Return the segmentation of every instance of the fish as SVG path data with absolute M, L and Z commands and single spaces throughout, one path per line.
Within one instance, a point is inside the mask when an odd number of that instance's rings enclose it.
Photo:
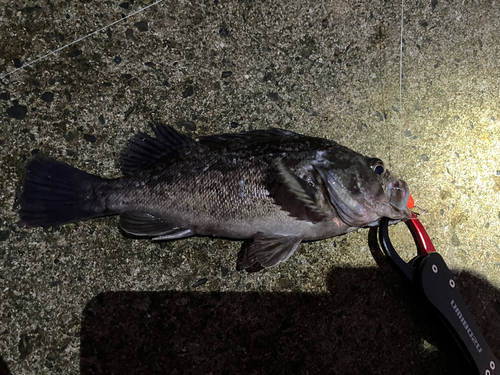
M 377 226 L 381 218 L 388 217 L 391 224 L 409 220 L 411 212 L 407 205 L 410 196 L 408 184 L 392 175 L 381 159 L 365 156 L 331 140 L 299 134 L 288 130 L 274 128 L 200 137 L 196 140 L 160 122 L 149 123 L 153 135 L 140 131 L 129 140 L 120 155 L 121 177 L 108 179 L 97 176 L 51 158 L 37 154 L 27 165 L 19 205 L 20 224 L 26 227 L 51 227 L 109 215 L 119 215 L 119 226 L 124 234 L 137 238 L 151 238 L 156 241 L 176 240 L 192 236 L 212 236 L 243 241 L 235 269 L 253 272 L 277 265 L 289 259 L 303 241 L 314 241 L 348 233 L 359 228 Z

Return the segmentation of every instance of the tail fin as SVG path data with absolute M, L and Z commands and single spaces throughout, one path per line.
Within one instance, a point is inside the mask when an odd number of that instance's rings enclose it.
M 92 175 L 68 165 L 55 160 L 37 156 L 27 167 L 23 189 L 20 199 L 20 213 L 21 223 L 27 226 L 41 226 L 45 227 L 52 226 L 89 219 L 95 217 L 107 215 L 99 195 L 95 193 L 96 187 L 107 181 L 97 176 Z

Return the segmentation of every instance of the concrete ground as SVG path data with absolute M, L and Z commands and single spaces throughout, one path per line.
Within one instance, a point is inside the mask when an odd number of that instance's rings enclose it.
M 341 1 L 167 0 L 26 67 L 33 60 L 153 3 L 145 1 L 4 1 L 0 1 L 0 374 L 101 374 L 105 373 L 248 374 L 471 374 L 439 322 L 368 241 L 375 234 L 366 229 L 341 237 L 301 245 L 293 258 L 279 266 L 253 275 L 234 270 L 240 242 L 219 239 L 193 238 L 161 244 L 121 236 L 114 216 L 44 230 L 19 228 L 16 199 L 27 160 L 37 151 L 104 177 L 118 177 L 117 156 L 128 138 L 154 120 L 166 121 L 192 137 L 276 126 L 331 139 L 362 153 L 383 158 L 394 174 L 407 180 L 417 204 L 429 212 L 421 218 L 435 245 L 457 277 L 457 283 L 494 353 L 500 358 L 500 152 L 499 49 L 500 5 L 497 1 L 405 1 L 402 98 L 399 84 L 401 3 L 386 1 Z M 404 224 L 392 228 L 394 241 L 406 260 L 415 252 Z

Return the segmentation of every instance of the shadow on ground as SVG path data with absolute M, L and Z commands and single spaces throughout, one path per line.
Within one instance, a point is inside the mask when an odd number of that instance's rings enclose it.
M 427 307 L 414 298 L 408 286 L 385 264 L 380 268 L 336 268 L 330 272 L 328 282 L 329 294 L 236 292 L 116 292 L 102 293 L 88 303 L 83 313 L 81 336 L 81 375 L 120 373 L 149 374 L 159 373 L 180 374 L 380 374 L 471 374 L 465 361 L 461 359 L 451 338 Z M 457 284 L 495 354 L 500 355 L 500 312 L 496 303 L 486 306 L 476 306 L 475 301 L 488 300 L 487 296 L 498 293 L 493 287 L 473 274 L 461 273 Z
M 6 364 L 1 356 L 0 357 L 0 375 L 10 375 L 10 372 Z

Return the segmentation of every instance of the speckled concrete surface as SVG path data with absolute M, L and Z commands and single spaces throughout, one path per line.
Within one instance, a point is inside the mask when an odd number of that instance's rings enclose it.
M 116 158 L 127 139 L 153 119 L 172 124 L 192 136 L 275 126 L 333 139 L 357 151 L 385 159 L 395 174 L 407 180 L 418 205 L 429 211 L 422 219 L 440 253 L 457 275 L 463 294 L 496 355 L 500 357 L 500 161 L 499 48 L 500 6 L 497 2 L 475 1 L 451 2 L 440 0 L 405 2 L 403 104 L 399 102 L 400 3 L 379 1 L 165 1 L 41 61 L 0 80 L 0 221 L 0 370 L 8 368 L 12 374 L 129 372 L 140 373 L 223 373 L 448 374 L 468 373 L 440 328 L 392 270 L 369 249 L 367 230 L 302 246 L 286 264 L 255 275 L 234 271 L 239 242 L 195 237 L 161 245 L 122 237 L 115 218 L 104 218 L 46 230 L 18 228 L 16 199 L 25 162 L 38 151 L 105 177 L 118 176 Z M 0 1 L 0 74 L 4 74 L 151 3 L 141 1 L 119 2 Z M 394 228 L 396 243 L 408 259 L 412 252 L 404 226 Z

